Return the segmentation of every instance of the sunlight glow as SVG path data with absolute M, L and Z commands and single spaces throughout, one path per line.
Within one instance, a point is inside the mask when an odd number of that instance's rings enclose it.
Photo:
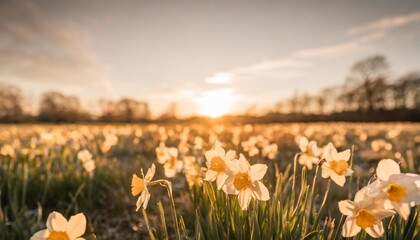
M 211 117 L 216 118 L 221 116 L 229 112 L 236 98 L 232 93 L 232 89 L 226 88 L 221 89 L 211 90 L 203 92 L 199 98 L 198 97 L 196 101 L 199 107 L 199 113 Z

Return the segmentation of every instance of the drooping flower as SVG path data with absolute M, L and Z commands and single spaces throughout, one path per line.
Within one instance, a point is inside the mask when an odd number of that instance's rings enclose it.
M 222 148 L 220 142 L 216 141 L 214 149 L 210 150 L 205 153 L 206 160 L 206 164 L 208 169 L 204 179 L 207 181 L 212 182 L 216 180 L 217 188 L 221 189 L 225 182 L 228 177 L 227 173 L 229 164 L 235 157 L 236 153 L 235 151 L 229 150 L 226 154 L 224 149 Z
M 155 174 L 155 165 L 153 164 L 148 170 L 146 176 L 143 176 L 143 179 L 139 177 L 135 174 L 133 174 L 132 179 L 131 187 L 132 195 L 135 196 L 141 194 L 138 199 L 136 203 L 136 210 L 137 212 L 140 207 L 143 207 L 145 209 L 147 208 L 148 202 L 150 198 L 150 194 L 147 188 L 147 186 L 154 176 Z
M 342 152 L 337 152 L 336 148 L 335 148 L 331 142 L 324 148 L 324 156 L 326 161 L 322 165 L 322 178 L 331 178 L 336 184 L 340 186 L 344 186 L 346 180 L 345 176 L 349 176 L 354 172 L 349 167 L 349 163 L 348 163 L 351 154 L 349 149 Z
M 301 151 L 299 155 L 299 164 L 306 166 L 307 169 L 310 170 L 313 168 L 313 164 L 317 164 L 320 160 L 319 156 L 321 155 L 321 151 L 317 146 L 316 142 L 314 141 L 310 141 L 305 137 L 301 137 L 300 141 L 299 142 L 299 147 Z
M 420 204 L 420 176 L 416 174 L 405 174 L 401 173 L 398 163 L 391 159 L 385 159 L 380 161 L 376 170 L 379 181 L 376 194 L 378 198 L 385 198 L 384 205 L 386 209 L 393 209 L 403 218 L 407 220 L 409 216 L 411 207 Z
M 63 215 L 59 213 L 54 211 L 49 215 L 46 223 L 47 229 L 39 231 L 32 236 L 29 240 L 82 240 L 81 236 L 85 233 L 86 227 L 86 218 L 82 212 L 73 216 L 68 221 Z
M 380 199 L 372 198 L 368 192 L 370 187 L 365 187 L 356 193 L 354 201 L 347 200 L 338 202 L 339 209 L 342 214 L 347 216 L 344 224 L 342 230 L 342 235 L 345 237 L 353 237 L 363 229 L 372 237 L 377 238 L 383 235 L 384 231 L 382 220 L 384 218 L 391 216 L 395 214 L 395 212 L 384 208 L 383 202 L 380 202 Z
M 242 210 L 246 210 L 252 198 L 263 201 L 266 201 L 270 199 L 269 192 L 265 185 L 261 181 L 265 174 L 267 170 L 267 165 L 263 164 L 255 164 L 251 166 L 244 156 L 241 153 L 239 160 L 234 160 L 230 162 L 229 167 L 228 178 L 223 188 L 224 191 L 229 194 L 238 195 L 238 200 Z

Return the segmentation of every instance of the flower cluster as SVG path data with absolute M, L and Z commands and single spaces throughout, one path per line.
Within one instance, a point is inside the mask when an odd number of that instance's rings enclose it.
M 207 162 L 206 163 L 208 169 L 206 173 L 205 180 L 211 182 L 216 181 L 217 189 L 222 189 L 225 193 L 233 195 L 238 195 L 238 201 L 242 210 L 246 210 L 252 198 L 262 201 L 266 201 L 270 199 L 269 192 L 265 185 L 261 181 L 267 170 L 267 165 L 263 164 L 255 164 L 251 166 L 243 154 L 240 154 L 239 159 L 236 159 L 236 152 L 231 150 L 227 152 L 222 148 L 219 142 L 216 142 L 214 148 L 206 152 L 205 154 Z
M 349 149 L 348 149 L 339 153 L 331 142 L 326 145 L 323 149 L 318 148 L 316 141 L 309 141 L 305 137 L 301 137 L 299 144 L 299 147 L 301 151 L 298 155 L 298 160 L 301 165 L 305 166 L 308 170 L 312 169 L 314 164 L 321 164 L 323 178 L 330 178 L 339 186 L 343 187 L 346 181 L 346 176 L 351 176 L 353 172 L 349 165 L 348 161 L 350 161 L 351 153 Z
M 353 237 L 363 229 L 371 236 L 377 238 L 383 235 L 384 231 L 382 220 L 397 213 L 401 217 L 406 220 L 409 218 L 410 210 L 413 206 L 420 204 L 420 175 L 407 173 L 408 174 L 401 173 L 399 165 L 394 160 L 388 159 L 380 161 L 376 170 L 377 180 L 357 192 L 353 201 L 347 200 L 338 202 L 339 208 L 342 214 L 347 216 L 346 220 L 343 227 L 342 234 L 345 237 Z

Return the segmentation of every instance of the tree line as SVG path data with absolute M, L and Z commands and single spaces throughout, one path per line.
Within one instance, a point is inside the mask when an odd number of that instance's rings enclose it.
M 420 121 L 420 72 L 411 72 L 395 78 L 390 77 L 390 68 L 387 59 L 379 54 L 359 61 L 352 66 L 349 72 L 348 77 L 341 86 L 336 86 L 325 88 L 315 95 L 295 93 L 292 97 L 274 104 L 270 109 L 257 119 L 252 115 L 256 114 L 250 110 L 240 117 L 250 122 L 323 121 L 339 120 L 344 121 Z M 152 120 L 151 111 L 147 102 L 125 97 L 118 100 L 99 99 L 99 114 L 94 114 L 83 107 L 78 96 L 68 95 L 55 91 L 44 92 L 40 99 L 37 111 L 31 113 L 24 110 L 25 99 L 20 89 L 15 86 L 0 83 L 0 122 L 26 122 L 30 121 L 51 122 L 87 122 L 91 121 L 108 122 L 145 122 L 154 120 L 163 121 L 177 121 L 177 104 L 172 102 L 166 112 Z
M 380 55 L 375 55 L 359 61 L 352 66 L 345 82 L 340 86 L 329 87 L 322 90 L 317 95 L 312 95 L 305 93 L 302 94 L 296 93 L 288 99 L 277 102 L 269 113 L 298 114 L 307 114 L 328 115 L 346 112 L 353 112 L 368 113 L 401 110 L 419 110 L 420 104 L 420 72 L 410 72 L 396 78 L 391 78 L 389 72 L 389 64 L 386 58 Z

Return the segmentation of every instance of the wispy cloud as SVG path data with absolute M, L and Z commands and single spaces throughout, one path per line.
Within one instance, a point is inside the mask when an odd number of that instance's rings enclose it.
M 369 23 L 365 25 L 353 27 L 348 30 L 347 33 L 349 35 L 353 35 L 360 34 L 372 31 L 376 31 L 381 30 L 381 31 L 395 28 L 417 22 L 420 22 L 420 12 L 414 12 L 414 13 L 392 17 L 388 17 L 380 19 L 376 21 Z
M 334 45 L 321 47 L 317 48 L 307 49 L 300 50 L 293 53 L 292 52 L 292 56 L 297 57 L 307 58 L 318 57 L 336 57 L 347 54 L 352 53 L 363 48 L 364 48 L 365 44 L 372 42 L 372 41 L 381 39 L 385 37 L 386 33 L 382 31 L 378 31 L 373 33 L 362 36 L 354 40 Z
M 1 3 L 0 14 L 0 61 L 2 67 L 0 70 L 0 79 L 10 80 L 22 82 L 43 83 L 47 83 L 56 86 L 84 84 L 100 86 L 106 89 L 109 85 L 108 75 L 106 69 L 98 60 L 95 55 L 88 46 L 87 42 L 88 36 L 83 32 L 74 29 L 73 27 L 61 22 L 47 18 L 36 6 L 29 1 L 19 1 L 13 2 Z
M 223 72 L 219 72 L 221 73 L 216 73 L 210 77 L 209 76 L 206 80 L 207 83 L 214 84 L 227 84 L 231 82 L 232 78 L 231 79 L 231 74 Z
M 299 60 L 291 59 L 279 59 L 277 60 L 273 60 L 260 62 L 249 66 L 241 67 L 230 70 L 229 73 L 236 75 L 252 75 L 270 72 L 273 71 L 287 71 L 295 69 L 307 68 L 312 66 L 312 63 L 308 61 Z

